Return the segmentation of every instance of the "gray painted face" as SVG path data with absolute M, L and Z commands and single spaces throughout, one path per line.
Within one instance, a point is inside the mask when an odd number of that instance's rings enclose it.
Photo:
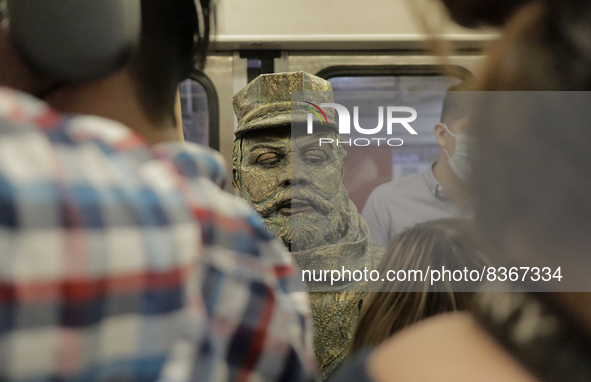
M 241 143 L 241 161 L 235 165 L 239 175 L 235 183 L 242 197 L 249 201 L 264 219 L 270 228 L 287 246 L 296 251 L 336 243 L 343 235 L 346 225 L 346 220 L 350 214 L 348 197 L 342 182 L 343 170 L 343 153 L 334 145 L 318 145 L 318 139 L 322 137 L 335 137 L 332 131 L 317 132 L 312 135 L 303 134 L 289 135 L 289 129 L 271 129 L 255 135 L 251 134 L 244 137 Z

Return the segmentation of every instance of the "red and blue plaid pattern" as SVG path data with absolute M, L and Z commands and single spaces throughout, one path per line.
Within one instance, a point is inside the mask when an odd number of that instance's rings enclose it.
M 0 89 L 0 380 L 26 382 L 73 381 L 153 381 L 159 378 L 165 381 L 245 381 L 302 380 L 316 376 L 311 343 L 311 326 L 307 295 L 289 290 L 290 260 L 284 248 L 268 234 L 257 215 L 243 201 L 220 190 L 218 184 L 225 180 L 225 169 L 219 156 L 201 147 L 179 144 L 151 148 L 131 130 L 110 120 L 84 116 L 62 117 L 37 100 L 7 89 Z

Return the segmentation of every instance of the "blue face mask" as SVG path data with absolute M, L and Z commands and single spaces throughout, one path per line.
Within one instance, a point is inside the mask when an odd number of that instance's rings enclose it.
M 470 153 L 473 148 L 473 138 L 470 137 L 464 134 L 453 134 L 444 123 L 443 125 L 448 133 L 456 139 L 455 155 L 450 156 L 447 150 L 444 147 L 444 152 L 448 158 L 450 166 L 459 179 L 466 183 L 470 182 L 471 165 L 470 164 Z

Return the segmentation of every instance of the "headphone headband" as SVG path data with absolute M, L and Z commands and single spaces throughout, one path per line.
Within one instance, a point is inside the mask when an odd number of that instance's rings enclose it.
M 52 79 L 63 82 L 80 81 L 103 77 L 116 71 L 125 65 L 139 44 L 141 28 L 141 13 L 140 0 L 0 0 L 0 11 L 5 12 L 3 25 L 8 31 L 12 43 L 32 69 Z

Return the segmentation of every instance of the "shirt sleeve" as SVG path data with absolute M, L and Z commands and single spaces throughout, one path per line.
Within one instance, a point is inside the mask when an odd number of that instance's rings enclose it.
M 199 212 L 203 243 L 203 254 L 196 265 L 188 293 L 189 318 L 181 341 L 175 346 L 163 374 L 163 380 L 167 382 L 196 381 L 304 381 L 317 379 L 318 372 L 313 353 L 311 311 L 305 285 L 291 279 L 292 267 L 289 254 L 283 245 L 269 234 L 258 214 L 241 199 L 220 191 L 215 201 L 209 200 L 210 209 L 207 213 Z M 202 184 L 200 197 L 207 193 Z
M 387 216 L 383 203 L 380 203 L 380 198 L 376 188 L 370 195 L 363 209 L 362 214 L 368 225 L 370 230 L 370 242 L 381 246 L 387 249 L 390 243 L 389 235 L 390 225 L 386 218 Z

